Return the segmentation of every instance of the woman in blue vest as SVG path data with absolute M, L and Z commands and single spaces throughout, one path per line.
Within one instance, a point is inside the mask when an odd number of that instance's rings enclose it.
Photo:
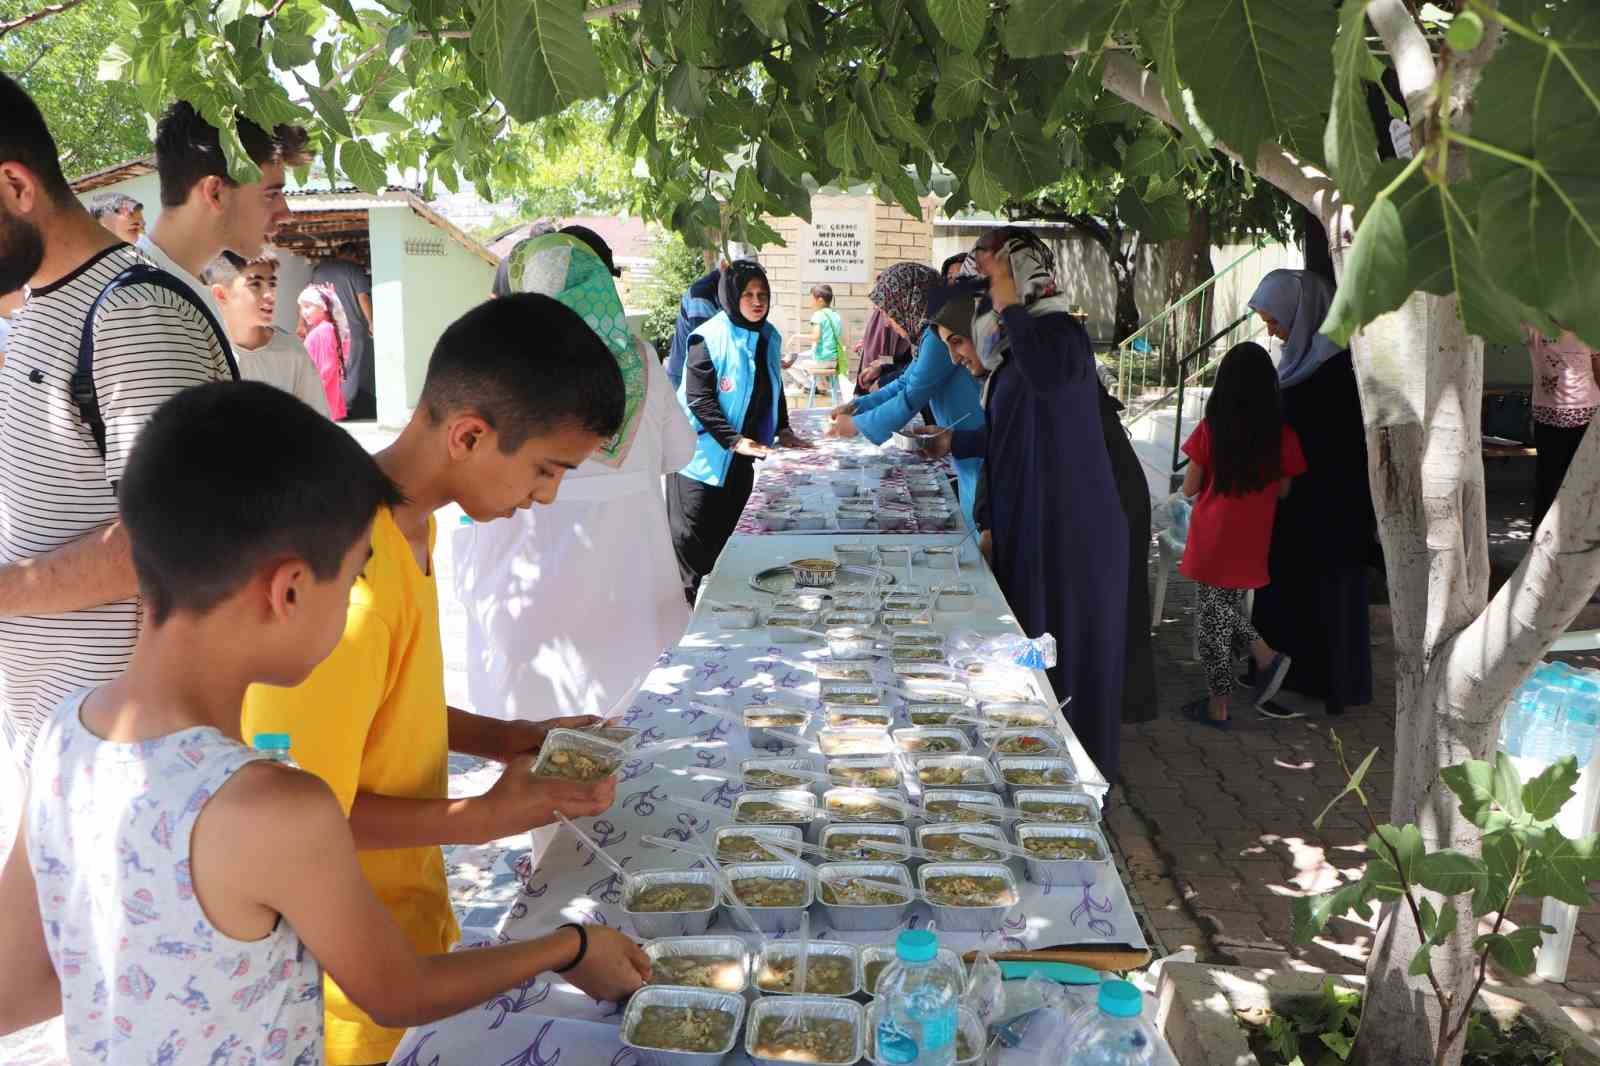
M 903 261 L 882 271 L 868 299 L 886 315 L 891 328 L 907 339 L 920 338 L 917 354 L 907 370 L 886 387 L 836 408 L 827 435 L 841 437 L 861 435 L 879 445 L 911 421 L 925 406 L 930 408 L 938 425 L 951 426 L 961 422 L 963 429 L 981 429 L 985 423 L 978 382 L 954 362 L 937 331 L 928 325 L 928 294 L 941 283 L 940 275 L 925 265 Z M 973 504 L 983 460 L 977 456 L 955 461 L 959 497 L 969 528 L 974 522 Z
M 801 448 L 811 446 L 790 431 L 781 378 L 782 335 L 767 321 L 771 291 L 763 268 L 753 260 L 741 259 L 723 269 L 718 283 L 721 311 L 689 335 L 683 378 L 677 393 L 697 434 L 696 453 L 687 466 L 668 479 L 666 490 L 669 522 L 686 597 L 692 606 L 702 579 L 709 573 L 734 529 L 750 495 L 754 479 L 754 460 L 766 457 L 774 446 Z

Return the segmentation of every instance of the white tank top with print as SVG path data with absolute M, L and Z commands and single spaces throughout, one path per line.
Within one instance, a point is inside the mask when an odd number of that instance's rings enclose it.
M 199 811 L 239 768 L 261 756 L 212 728 L 193 728 L 134 745 L 104 741 L 87 731 L 79 719 L 88 688 L 66 698 L 36 744 L 27 817 L 27 844 L 49 951 L 60 981 L 68 1055 L 76 1063 L 148 1063 L 163 1066 L 256 1066 L 267 1063 L 314 1066 L 322 1061 L 323 1007 L 320 968 L 285 921 L 263 939 L 245 942 L 229 938 L 210 923 L 194 893 L 190 873 L 190 837 Z

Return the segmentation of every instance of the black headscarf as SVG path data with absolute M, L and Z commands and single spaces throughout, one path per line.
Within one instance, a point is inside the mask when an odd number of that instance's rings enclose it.
M 754 259 L 738 259 L 721 272 L 719 283 L 719 298 L 722 308 L 735 326 L 752 331 L 759 331 L 766 320 L 753 322 L 742 316 L 740 308 L 740 297 L 752 280 L 758 279 L 768 286 L 769 294 L 768 312 L 770 316 L 770 283 L 762 266 Z

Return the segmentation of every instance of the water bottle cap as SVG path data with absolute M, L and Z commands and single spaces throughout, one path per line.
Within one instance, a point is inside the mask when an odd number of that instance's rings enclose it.
M 253 738 L 253 745 L 257 750 L 268 751 L 288 751 L 291 747 L 291 735 L 287 733 L 256 733 Z
M 918 963 L 932 961 L 937 955 L 938 943 L 936 934 L 926 930 L 908 930 L 900 933 L 896 941 L 896 952 L 898 959 L 904 962 Z
M 1112 979 L 1103 982 L 1100 986 L 1098 996 L 1098 1007 L 1101 1012 L 1118 1018 L 1135 1018 L 1141 1015 L 1143 1003 L 1142 993 L 1136 986 L 1124 980 Z

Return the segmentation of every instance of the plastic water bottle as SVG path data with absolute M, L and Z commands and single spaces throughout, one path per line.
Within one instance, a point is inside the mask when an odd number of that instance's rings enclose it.
M 1597 732 L 1600 728 L 1600 682 L 1588 674 L 1580 674 L 1569 682 L 1565 724 L 1560 751 L 1561 756 L 1575 756 L 1580 770 L 1587 765 L 1593 754 Z
M 1565 723 L 1566 705 L 1570 690 L 1566 682 L 1558 684 L 1547 684 L 1538 690 L 1535 696 L 1533 720 L 1525 736 L 1522 748 L 1522 757 L 1545 763 L 1554 763 L 1562 754 L 1562 736 Z
M 1513 756 L 1523 756 L 1526 737 L 1535 716 L 1535 698 L 1538 691 L 1531 681 L 1517 691 L 1509 702 L 1502 721 L 1498 748 Z
M 269 761 L 298 769 L 298 764 L 291 758 L 291 735 L 287 733 L 256 733 L 252 739 L 253 747 L 264 754 Z
M 901 931 L 896 941 L 896 959 L 878 980 L 877 996 L 886 1006 L 876 1032 L 877 1061 L 888 1066 L 950 1066 L 955 1061 L 960 985 L 948 968 L 938 962 L 938 936 L 927 930 Z
M 1082 1010 L 1074 1018 L 1074 1032 L 1067 1042 L 1064 1066 L 1146 1066 L 1154 1061 L 1158 1038 L 1151 1027 L 1142 1020 L 1143 995 L 1135 985 L 1121 980 L 1108 980 L 1100 984 L 1096 1008 Z

